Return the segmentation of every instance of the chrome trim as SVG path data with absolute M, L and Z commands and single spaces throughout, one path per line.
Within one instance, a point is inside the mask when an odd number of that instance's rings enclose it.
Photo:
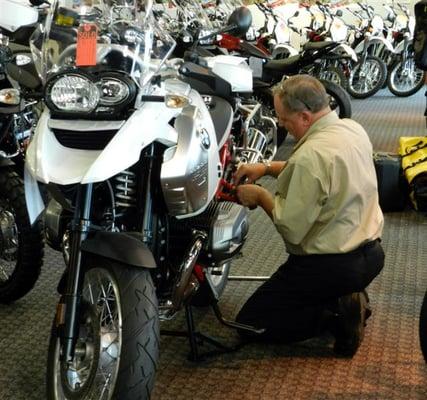
M 50 119 L 48 122 L 48 127 L 51 129 L 57 129 L 73 131 L 93 131 L 114 130 L 118 130 L 124 125 L 126 121 L 109 121 L 75 120 L 70 120 Z

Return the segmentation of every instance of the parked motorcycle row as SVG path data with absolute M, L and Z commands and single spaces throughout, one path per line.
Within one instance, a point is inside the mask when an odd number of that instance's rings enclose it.
M 0 302 L 9 303 L 25 295 L 35 284 L 42 264 L 44 243 L 63 253 L 66 268 L 58 286 L 60 297 L 53 320 L 47 364 L 47 399 L 148 399 L 154 385 L 159 353 L 159 321 L 172 319 L 179 311 L 186 312 L 190 347 L 195 359 L 198 347 L 191 316 L 191 306 L 212 306 L 221 324 L 257 332 L 254 328 L 224 320 L 217 303 L 227 283 L 230 264 L 245 243 L 249 226 L 247 210 L 236 202 L 232 177 L 240 164 L 271 161 L 287 133 L 277 125 L 274 113 L 272 87 L 293 74 L 308 73 L 319 76 L 329 95 L 331 107 L 342 117 L 351 117 L 351 105 L 347 90 L 369 86 L 360 83 L 364 74 L 373 79 L 375 60 L 390 60 L 392 83 L 410 63 L 409 44 L 404 65 L 396 53 L 375 46 L 375 55 L 363 44 L 364 57 L 343 40 L 318 40 L 317 36 L 298 53 L 278 30 L 284 20 L 263 4 L 256 6 L 268 16 L 263 33 L 253 31 L 251 12 L 236 1 L 217 2 L 216 8 L 185 0 L 172 0 L 173 8 L 147 0 L 143 2 L 98 0 L 94 1 L 55 0 L 50 3 L 34 0 L 30 6 L 10 0 L 0 0 L 0 118 L 1 134 L 0 145 L 1 235 Z M 338 16 L 324 8 L 333 21 Z M 326 24 L 324 29 L 333 35 L 333 28 Z M 361 63 L 370 64 L 368 74 Z
M 387 86 L 394 95 L 401 97 L 409 96 L 420 90 L 424 82 L 424 72 L 415 66 L 413 49 L 414 19 L 406 5 L 396 3 L 394 8 L 384 4 L 383 18 L 375 12 L 373 7 L 359 2 L 355 2 L 345 7 L 333 8 L 319 3 L 311 7 L 302 7 L 291 16 L 285 17 L 283 11 L 258 3 L 257 8 L 265 14 L 265 25 L 258 34 L 257 46 L 268 44 L 265 48 L 273 58 L 296 57 L 304 53 L 320 42 L 330 41 L 338 45 L 333 51 L 317 61 L 317 68 L 312 66 L 303 70 L 316 76 L 340 84 L 353 98 L 368 98 Z M 291 45 L 291 33 L 298 36 L 296 48 Z M 296 20 L 305 14 L 305 24 Z M 266 28 L 272 20 L 270 31 Z

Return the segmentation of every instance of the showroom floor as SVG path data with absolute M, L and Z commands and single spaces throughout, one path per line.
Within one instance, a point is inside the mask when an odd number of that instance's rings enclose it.
M 383 240 L 386 257 L 385 269 L 369 288 L 373 310 L 362 345 L 353 360 L 334 358 L 332 351 L 332 338 L 326 337 L 297 344 L 293 346 L 256 344 L 246 346 L 236 353 L 222 355 L 200 363 L 193 363 L 187 360 L 188 344 L 183 338 L 162 337 L 160 362 L 153 400 L 239 400 L 244 399 L 345 400 L 425 400 L 427 396 L 427 367 L 420 352 L 418 334 L 418 316 L 423 295 L 427 287 L 427 215 L 409 211 L 387 214 Z M 45 400 L 45 366 L 50 325 L 54 312 L 56 297 L 55 287 L 63 269 L 62 256 L 47 249 L 47 254 L 41 277 L 33 291 L 15 304 L 8 306 L 0 305 L 0 379 L 0 400 Z M 422 135 L 426 133 L 423 115 L 425 100 L 423 92 L 409 98 L 398 99 L 385 90 L 370 99 L 353 101 L 354 116 L 368 131 L 376 151 L 396 151 L 399 136 Z M 251 213 L 250 237 L 243 251 L 243 256 L 234 263 L 232 273 L 238 275 L 270 275 L 286 257 L 281 239 L 263 211 L 257 210 Z M 230 282 L 220 302 L 224 315 L 232 319 L 258 283 L 250 282 Z M 225 343 L 232 344 L 238 342 L 235 332 L 218 324 L 211 312 L 197 310 L 195 314 L 198 329 L 222 339 Z M 161 327 L 168 328 L 183 328 L 183 321 L 181 317 Z M 293 143 L 289 138 L 278 154 L 285 157 Z M 262 183 L 274 191 L 274 182 L 269 178 Z

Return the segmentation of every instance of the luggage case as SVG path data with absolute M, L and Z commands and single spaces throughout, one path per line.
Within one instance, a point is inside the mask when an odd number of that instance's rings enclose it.
M 393 212 L 402 211 L 406 206 L 408 191 L 408 186 L 402 172 L 401 163 L 401 158 L 398 154 L 390 153 L 380 153 L 378 152 L 373 155 L 378 184 L 379 202 L 383 212 Z

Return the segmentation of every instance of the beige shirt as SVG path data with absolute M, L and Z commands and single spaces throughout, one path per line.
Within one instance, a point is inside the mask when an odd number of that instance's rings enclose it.
M 335 112 L 331 112 L 315 122 L 297 144 L 286 166 L 278 177 L 273 214 L 274 223 L 285 242 L 288 252 L 295 255 L 344 253 L 355 249 L 364 243 L 380 237 L 383 227 L 383 216 L 378 201 L 377 181 L 372 156 L 372 146 L 364 129 L 355 121 L 348 119 L 339 119 Z

